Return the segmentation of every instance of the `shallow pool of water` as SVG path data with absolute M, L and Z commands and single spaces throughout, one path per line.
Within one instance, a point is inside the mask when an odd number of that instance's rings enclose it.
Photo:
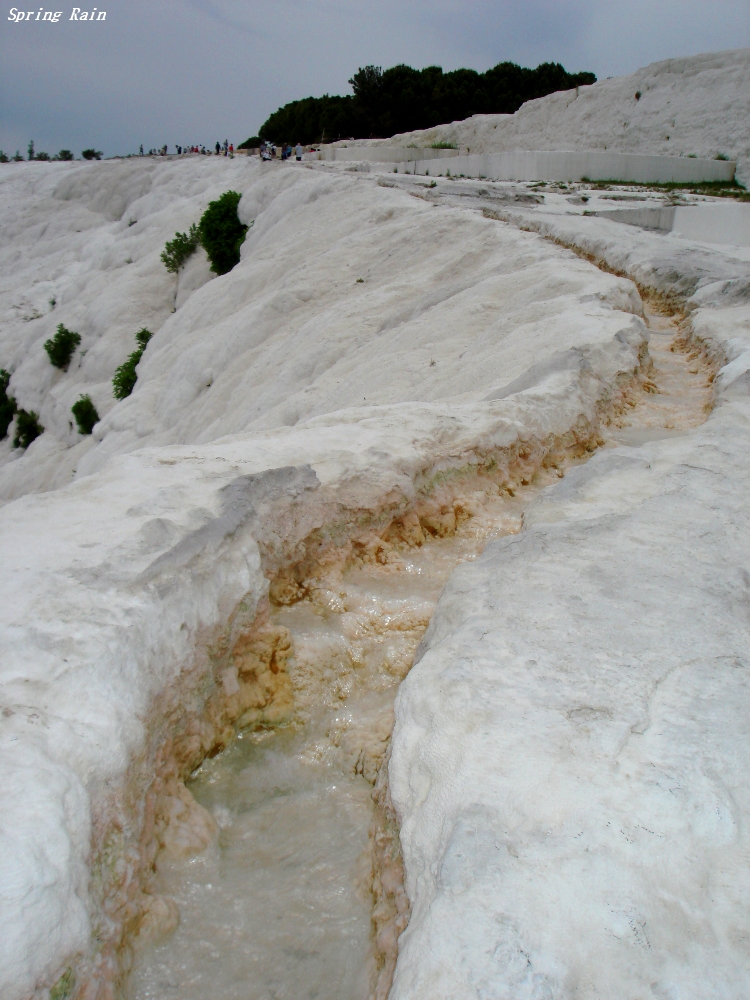
M 172 939 L 154 948 L 138 963 L 130 982 L 130 995 L 142 1000 L 173 997 L 182 1000 L 283 1000 L 365 1000 L 368 994 L 371 899 L 366 889 L 369 869 L 368 832 L 372 812 L 371 789 L 365 780 L 307 752 L 314 725 L 302 731 L 292 729 L 240 735 L 226 752 L 203 765 L 190 787 L 196 797 L 218 819 L 220 838 L 206 853 L 190 861 L 160 866 L 160 889 L 176 900 L 182 917 Z

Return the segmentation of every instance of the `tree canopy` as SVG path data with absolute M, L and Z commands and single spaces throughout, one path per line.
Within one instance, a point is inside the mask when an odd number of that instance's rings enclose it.
M 596 82 L 596 75 L 588 72 L 570 74 L 558 63 L 545 63 L 532 70 L 509 62 L 503 62 L 483 73 L 468 69 L 460 69 L 445 73 L 438 65 L 417 70 L 405 65 L 399 65 L 383 71 L 380 67 L 368 66 L 359 69 L 349 81 L 354 94 L 346 96 L 309 97 L 286 104 L 271 115 L 258 131 L 260 139 L 281 143 L 333 141 L 342 138 L 383 138 L 400 133 L 429 128 L 479 114 L 498 113 L 513 114 L 524 102 L 556 92 Z

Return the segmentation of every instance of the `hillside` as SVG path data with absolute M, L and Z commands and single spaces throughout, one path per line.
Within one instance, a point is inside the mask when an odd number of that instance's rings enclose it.
M 206 443 L 227 435 L 287 426 L 347 407 L 391 405 L 409 401 L 472 401 L 521 373 L 527 362 L 517 347 L 507 347 L 505 331 L 528 322 L 526 310 L 558 266 L 544 245 L 533 248 L 479 217 L 445 215 L 408 196 L 342 175 L 332 177 L 306 170 L 270 171 L 256 160 L 195 160 L 115 162 L 98 165 L 13 165 L 0 179 L 0 195 L 9 209 L 0 228 L 9 282 L 2 296 L 5 319 L 0 347 L 0 366 L 12 371 L 9 391 L 24 410 L 37 412 L 45 432 L 23 453 L 2 441 L 0 497 L 7 500 L 26 492 L 53 489 L 101 468 L 110 457 L 147 446 Z M 167 239 L 199 218 L 208 201 L 230 187 L 243 193 L 239 214 L 251 227 L 242 249 L 242 263 L 229 274 L 217 279 L 200 252 L 177 277 L 168 273 L 158 257 Z M 557 340 L 566 347 L 582 330 L 567 296 L 587 295 L 590 275 L 573 267 L 566 297 L 533 320 L 528 336 L 534 340 L 554 315 Z M 144 326 L 154 333 L 140 364 L 134 394 L 118 403 L 111 392 L 113 372 L 135 348 L 135 333 Z M 67 373 L 52 367 L 43 346 L 60 322 L 83 337 Z M 92 436 L 82 437 L 73 423 L 71 407 L 83 392 L 90 395 L 102 420 Z M 585 321 L 598 339 L 609 326 L 603 319 Z M 501 276 L 522 270 L 510 291 Z M 399 359 L 394 369 L 381 358 Z
M 388 140 L 390 144 L 428 146 L 435 142 L 447 142 L 475 153 L 515 150 L 578 150 L 599 149 L 676 156 L 712 157 L 720 155 L 739 161 L 737 176 L 746 186 L 750 180 L 750 50 L 744 49 L 657 62 L 626 76 L 599 81 L 595 84 L 529 101 L 513 115 L 480 115 L 427 130 L 403 133 Z

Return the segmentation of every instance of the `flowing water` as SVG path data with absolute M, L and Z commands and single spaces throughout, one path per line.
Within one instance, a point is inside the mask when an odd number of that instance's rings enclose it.
M 218 842 L 193 861 L 159 864 L 157 891 L 176 899 L 181 923 L 171 938 L 138 956 L 127 990 L 130 1000 L 308 1000 L 367 1000 L 373 966 L 370 923 L 372 910 L 369 832 L 373 811 L 371 790 L 391 733 L 394 697 L 450 572 L 459 563 L 476 557 L 490 539 L 521 530 L 523 510 L 533 497 L 556 479 L 556 472 L 542 472 L 512 497 L 487 483 L 478 483 L 472 514 L 450 538 L 430 538 L 420 548 L 394 547 L 371 558 L 334 566 L 305 601 L 273 611 L 275 622 L 291 630 L 295 648 L 289 671 L 300 708 L 296 722 L 285 729 L 241 733 L 227 751 L 203 764 L 190 784 L 193 794 L 214 816 L 220 829 Z M 605 431 L 606 446 L 634 445 L 695 426 L 704 420 L 710 403 L 710 365 L 694 351 L 674 350 L 679 318 L 646 311 L 652 331 L 653 380 L 628 412 Z
M 274 621 L 292 631 L 295 654 L 289 669 L 300 709 L 296 723 L 286 728 L 242 733 L 225 752 L 203 764 L 189 784 L 193 795 L 215 818 L 220 829 L 219 841 L 196 859 L 159 864 L 158 891 L 173 898 L 180 909 L 180 926 L 169 940 L 148 949 L 136 962 L 127 991 L 132 1000 L 205 1000 L 209 996 L 225 1000 L 367 1000 L 373 968 L 371 948 L 371 855 L 368 835 L 373 812 L 372 787 L 392 729 L 394 697 L 450 572 L 458 564 L 479 554 L 489 539 L 520 530 L 523 509 L 535 493 L 557 476 L 548 472 L 534 484 L 520 488 L 515 497 L 477 493 L 483 508 L 451 537 L 430 539 L 420 548 L 391 549 L 385 562 L 362 562 L 336 569 L 308 599 L 273 612 Z

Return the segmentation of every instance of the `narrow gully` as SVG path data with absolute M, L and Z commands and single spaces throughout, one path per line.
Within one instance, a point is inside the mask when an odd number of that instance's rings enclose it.
M 289 631 L 292 653 L 287 665 L 297 707 L 293 723 L 281 728 L 241 732 L 226 751 L 202 764 L 189 784 L 194 797 L 214 816 L 220 835 L 205 853 L 186 861 L 159 861 L 157 874 L 158 892 L 176 900 L 181 920 L 173 936 L 139 951 L 125 990 L 129 1000 L 203 1000 L 209 995 L 225 1000 L 271 1000 L 314 998 L 353 1000 L 388 996 L 398 932 L 409 915 L 383 903 L 384 880 L 374 854 L 383 822 L 372 796 L 390 739 L 395 696 L 450 573 L 459 563 L 476 558 L 490 540 L 521 531 L 524 510 L 534 497 L 564 473 L 562 468 L 538 470 L 531 481 L 509 492 L 479 478 L 455 509 L 456 519 L 432 536 L 423 532 L 417 519 L 410 537 L 374 538 L 324 567 L 302 601 L 273 608 L 272 625 Z M 654 367 L 620 413 L 601 429 L 604 447 L 631 446 L 698 426 L 710 412 L 714 369 L 700 347 L 690 342 L 687 317 L 654 297 L 643 300 Z

